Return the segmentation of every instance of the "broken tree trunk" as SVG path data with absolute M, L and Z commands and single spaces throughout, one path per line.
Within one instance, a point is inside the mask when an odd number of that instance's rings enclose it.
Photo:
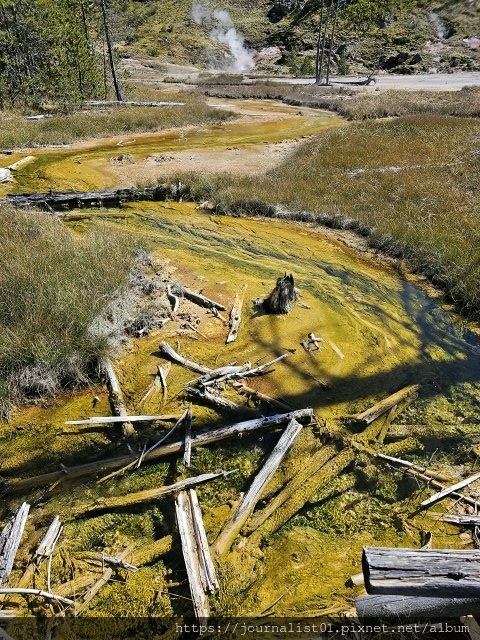
M 303 426 L 293 418 L 288 425 L 262 468 L 255 478 L 250 488 L 243 498 L 230 520 L 223 528 L 216 540 L 213 546 L 214 551 L 217 555 L 221 555 L 228 551 L 231 545 L 246 521 L 252 513 L 258 501 L 265 486 L 277 469 L 286 454 L 295 441 Z
M 175 315 L 178 310 L 180 302 L 180 297 L 175 294 L 172 290 L 170 285 L 167 285 L 167 297 L 171 305 L 171 310 L 173 315 Z
M 276 314 L 287 314 L 291 309 L 293 303 L 297 298 L 295 288 L 293 274 L 286 275 L 278 278 L 275 288 L 263 302 L 264 309 L 268 312 Z
M 391 620 L 396 622 L 434 619 L 451 617 L 456 618 L 465 615 L 480 615 L 480 600 L 476 598 L 434 597 L 422 596 L 388 595 L 368 595 L 359 597 L 355 601 L 357 615 L 360 619 Z
M 195 616 L 200 619 L 209 617 L 210 611 L 200 560 L 200 555 L 193 520 L 190 501 L 186 492 L 182 491 L 178 493 L 175 503 L 177 522 L 182 544 L 182 550 L 190 588 Z
M 400 548 L 363 547 L 362 565 L 367 593 L 372 594 L 419 596 L 447 598 L 471 598 L 480 596 L 480 551 L 448 549 L 440 550 L 416 550 Z
M 128 413 L 120 385 L 113 367 L 110 361 L 105 361 L 102 367 L 106 377 L 106 382 L 109 393 L 109 399 L 112 411 L 115 416 L 127 417 Z M 131 422 L 127 418 L 122 425 L 122 432 L 125 437 L 132 435 L 135 431 Z
M 236 340 L 237 338 L 241 320 L 241 316 L 244 300 L 245 294 L 247 287 L 245 283 L 241 289 L 236 295 L 230 314 L 229 322 L 230 330 L 226 339 L 226 345 Z
M 245 421 L 199 434 L 192 438 L 192 448 L 203 446 L 234 436 L 239 435 L 261 429 L 280 426 L 289 422 L 292 417 L 303 423 L 309 423 L 314 419 L 313 409 L 307 408 L 281 414 Z M 127 464 L 138 460 L 138 455 L 127 455 L 114 458 L 101 460 L 90 463 L 69 467 L 64 467 L 60 470 L 29 478 L 17 479 L 8 481 L 8 487 L 10 491 L 23 491 L 27 489 L 52 483 L 65 478 L 72 479 L 94 474 L 103 471 L 108 471 L 118 469 Z M 160 447 L 144 457 L 144 461 L 153 461 L 169 455 L 179 453 L 184 445 L 183 439 Z
M 17 510 L 3 530 L 0 536 L 0 585 L 4 584 L 7 580 L 11 572 L 13 565 L 23 533 L 30 508 L 29 504 L 24 502 Z
M 192 487 L 215 479 L 221 477 L 225 477 L 235 471 L 222 471 L 217 473 L 207 473 L 180 481 L 172 485 L 158 488 L 145 490 L 123 496 L 102 499 L 93 504 L 85 505 L 73 506 L 71 510 L 71 514 L 78 515 L 91 512 L 102 511 L 141 503 L 147 501 L 159 499 L 166 495 Z
M 167 386 L 166 379 L 171 367 L 171 363 L 168 362 L 164 365 L 157 365 L 157 372 L 154 377 L 149 387 L 144 395 L 139 402 L 139 406 L 142 406 L 153 393 L 157 390 L 161 388 L 162 390 L 164 402 L 167 397 Z

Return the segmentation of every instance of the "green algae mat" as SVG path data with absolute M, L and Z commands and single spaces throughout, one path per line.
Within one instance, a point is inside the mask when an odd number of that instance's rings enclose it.
M 192 401 L 192 435 L 276 412 L 267 405 L 254 403 L 230 390 L 228 396 L 242 406 L 238 412 L 216 410 L 187 398 L 184 390 L 198 375 L 173 363 L 168 376 L 168 394 L 157 391 L 143 400 L 159 365 L 167 363 L 158 349 L 163 340 L 183 356 L 212 369 L 231 363 L 259 365 L 287 353 L 269 374 L 249 380 L 249 386 L 293 409 L 314 408 L 316 424 L 305 426 L 261 496 L 257 508 L 230 549 L 215 560 L 220 589 L 208 599 L 212 615 L 313 617 L 349 611 L 363 587 L 350 585 L 349 577 L 360 572 L 361 546 L 420 547 L 426 532 L 431 532 L 435 548 L 464 548 L 472 545 L 471 535 L 434 517 L 454 505 L 451 500 L 416 514 L 418 503 L 432 492 L 424 484 L 372 456 L 377 451 L 408 459 L 450 478 L 453 483 L 473 468 L 477 457 L 480 392 L 479 332 L 441 306 L 435 293 L 370 253 L 350 248 L 341 234 L 285 221 L 213 216 L 190 203 L 133 203 L 120 209 L 82 210 L 65 215 L 65 223 L 79 234 L 95 221 L 123 230 L 149 249 L 159 280 L 179 283 L 225 305 L 227 315 L 238 291 L 247 286 L 238 340 L 225 346 L 227 330 L 221 318 L 182 299 L 177 313 L 161 330 L 129 340 L 115 365 L 130 413 L 179 416 Z M 102 555 L 120 556 L 140 569 L 133 574 L 117 568 L 81 613 L 101 617 L 192 615 L 192 606 L 172 497 L 102 510 L 102 500 L 156 489 L 206 472 L 236 469 L 234 474 L 197 487 L 209 544 L 213 543 L 277 442 L 282 430 L 268 429 L 193 449 L 190 469 L 183 468 L 182 454 L 171 455 L 107 480 L 94 463 L 108 458 L 136 456 L 163 436 L 173 423 L 169 420 L 140 424 L 127 443 L 116 425 L 66 425 L 67 421 L 111 415 L 106 390 L 100 385 L 21 410 L 9 423 L 0 425 L 0 475 L 13 488 L 4 495 L 0 516 L 5 523 L 23 499 L 33 505 L 9 583 L 45 589 L 80 602 L 105 571 Z M 43 150 L 17 174 L 14 191 L 117 186 L 105 161 L 119 153 L 118 140 L 77 149 Z M 142 137 L 128 146 L 132 156 L 144 157 L 154 151 L 202 146 L 256 144 L 318 132 L 326 123 L 298 116 L 295 126 L 283 120 L 259 128 L 250 122 L 194 133 L 186 140 L 173 133 Z M 419 384 L 418 396 L 388 429 L 383 443 L 366 437 L 354 416 L 403 387 Z M 299 298 L 287 316 L 266 315 L 258 304 L 285 272 L 294 274 Z M 58 513 L 65 527 L 49 568 L 45 561 L 34 571 L 28 562 L 53 518 Z M 23 615 L 46 612 L 42 600 L 8 596 L 0 604 Z M 20 480 L 64 470 L 54 481 L 14 491 Z M 92 463 L 91 472 L 69 478 L 68 468 Z M 320 339 L 318 349 L 306 350 L 301 346 L 311 332 Z M 261 514 L 276 500 L 280 506 L 262 523 Z M 278 498 L 290 487 L 288 498 Z

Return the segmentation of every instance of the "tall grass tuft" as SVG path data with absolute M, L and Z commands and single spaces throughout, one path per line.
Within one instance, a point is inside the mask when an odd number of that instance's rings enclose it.
M 30 395 L 50 395 L 61 389 L 87 380 L 98 358 L 110 354 L 114 346 L 109 334 L 96 330 L 98 318 L 107 311 L 113 298 L 127 290 L 129 273 L 134 262 L 134 248 L 120 236 L 105 227 L 94 228 L 88 235 L 76 236 L 55 217 L 32 211 L 20 212 L 3 205 L 0 209 L 0 224 L 2 231 L 0 238 L 0 412 L 5 416 L 13 402 L 17 402 Z

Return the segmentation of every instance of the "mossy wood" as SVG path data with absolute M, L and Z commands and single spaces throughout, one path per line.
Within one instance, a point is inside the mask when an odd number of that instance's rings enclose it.
M 129 436 L 134 434 L 135 430 L 132 423 L 128 419 L 128 412 L 121 388 L 113 366 L 111 362 L 107 360 L 102 363 L 102 368 L 106 378 L 106 382 L 109 393 L 109 400 L 113 415 L 125 418 L 124 422 L 122 424 L 122 432 L 124 436 Z
M 302 428 L 301 424 L 292 418 L 264 465 L 254 479 L 249 489 L 234 512 L 230 519 L 224 526 L 213 546 L 214 553 L 221 555 L 227 551 L 240 531 L 242 527 L 253 511 L 261 495 L 264 488 L 277 469 L 286 454 L 295 441 Z
M 230 329 L 228 335 L 226 339 L 226 345 L 236 340 L 240 326 L 241 321 L 241 317 L 245 294 L 248 285 L 244 284 L 236 295 L 232 308 L 230 312 L 229 323 Z
M 367 593 L 372 594 L 420 596 L 447 598 L 455 597 L 464 598 L 480 597 L 480 550 L 437 549 L 433 550 L 416 550 L 399 548 L 363 547 L 362 566 Z
M 405 387 L 392 395 L 374 405 L 365 411 L 354 416 L 356 420 L 365 424 L 368 425 L 385 413 L 390 411 L 394 407 L 409 398 L 413 399 L 417 396 L 420 386 L 417 384 Z

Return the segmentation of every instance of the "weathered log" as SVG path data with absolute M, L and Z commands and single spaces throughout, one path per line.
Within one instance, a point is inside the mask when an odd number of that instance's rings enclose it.
M 166 400 L 167 394 L 167 386 L 166 379 L 172 364 L 168 362 L 163 365 L 157 365 L 157 372 L 154 377 L 149 387 L 139 402 L 139 406 L 142 406 L 153 393 L 157 390 L 161 388 L 162 390 L 164 400 Z
M 32 595 L 59 602 L 63 604 L 69 605 L 73 605 L 74 601 L 48 592 L 43 590 L 30 588 L 0 588 L 0 595 L 18 594 L 23 595 Z
M 225 477 L 237 470 L 230 471 L 223 471 L 216 473 L 207 473 L 180 481 L 171 485 L 153 489 L 144 490 L 123 496 L 98 499 L 94 504 L 73 506 L 69 512 L 73 515 L 78 515 L 92 512 L 103 511 L 128 506 L 162 498 L 166 495 L 180 491 L 221 477 Z
M 319 471 L 336 453 L 336 448 L 332 445 L 327 445 L 318 450 L 298 471 L 275 497 L 271 499 L 263 509 L 254 515 L 250 522 L 244 528 L 246 533 L 252 533 L 258 529 L 271 515 L 279 510 L 281 506 L 300 491 L 307 481 Z
M 170 551 L 172 546 L 173 541 L 171 535 L 167 535 L 149 544 L 143 545 L 133 551 L 132 556 L 132 563 L 136 566 L 143 566 L 157 561 L 161 557 Z
M 242 382 L 231 380 L 227 381 L 233 386 L 240 395 L 244 395 L 254 402 L 258 404 L 260 401 L 284 411 L 291 411 L 291 406 L 275 398 L 272 398 L 252 388 L 247 386 Z
M 186 387 L 184 392 L 188 395 L 191 395 L 215 407 L 216 408 L 233 410 L 233 411 L 241 409 L 241 406 L 218 395 L 212 393 L 205 388 L 199 389 L 192 387 Z
M 416 438 L 412 437 L 408 437 L 401 440 L 396 441 L 383 446 L 382 450 L 386 455 L 395 456 L 406 453 L 420 451 L 424 450 L 424 445 L 417 440 Z
M 325 463 L 318 472 L 310 475 L 296 491 L 292 492 L 292 483 L 288 484 L 284 491 L 287 498 L 280 507 L 269 516 L 258 530 L 253 535 L 262 539 L 276 531 L 293 517 L 308 501 L 311 495 L 315 493 L 321 486 L 325 485 L 338 475 L 355 459 L 356 453 L 354 449 L 345 449 Z M 306 468 L 310 467 L 307 463 Z
M 219 589 L 219 586 L 214 565 L 211 557 L 210 550 L 204 525 L 201 511 L 196 492 L 194 489 L 189 489 L 188 494 L 190 502 L 192 517 L 199 553 L 200 561 L 205 577 L 206 588 L 209 593 L 213 593 Z
M 230 314 L 229 321 L 230 330 L 226 339 L 226 344 L 229 344 L 237 339 L 241 320 L 241 316 L 247 284 L 244 284 L 241 289 L 236 295 Z
M 5 527 L 0 535 L 0 585 L 4 584 L 7 580 L 12 570 L 14 561 L 18 550 L 28 516 L 30 507 L 28 503 L 24 502 L 17 510 Z
M 420 596 L 448 598 L 471 598 L 480 596 L 480 551 L 448 549 L 440 550 L 417 550 L 402 548 L 390 548 L 364 547 L 362 557 L 362 565 L 367 593 L 373 594 Z
M 442 521 L 461 526 L 480 526 L 480 516 L 470 515 L 462 515 L 446 514 L 439 517 Z
M 307 408 L 271 416 L 245 421 L 199 434 L 192 437 L 192 448 L 209 444 L 237 435 L 244 434 L 260 429 L 280 426 L 289 422 L 293 416 L 298 421 L 309 423 L 314 419 L 313 409 Z M 69 467 L 64 467 L 60 470 L 29 478 L 9 480 L 8 485 L 9 491 L 22 491 L 34 487 L 49 484 L 65 478 L 72 479 L 94 474 L 99 472 L 118 469 L 126 464 L 138 461 L 138 456 L 127 455 Z M 144 455 L 144 461 L 154 461 L 166 456 L 181 452 L 185 442 L 181 440 L 160 447 L 148 455 Z
M 189 582 L 195 616 L 200 619 L 209 617 L 210 611 L 205 585 L 203 584 L 199 553 L 194 527 L 190 501 L 186 492 L 180 491 L 177 496 L 175 502 L 177 522 L 182 544 L 182 550 L 188 578 Z
M 400 622 L 405 621 L 417 621 L 451 617 L 456 618 L 465 615 L 480 615 L 480 599 L 476 598 L 433 597 L 423 596 L 391 595 L 368 595 L 359 597 L 355 601 L 357 614 L 360 619 L 370 619 Z
M 269 372 L 265 371 L 274 364 L 286 358 L 290 354 L 286 353 L 268 362 L 254 368 L 253 369 L 249 363 L 241 367 L 224 367 L 225 372 L 221 375 L 212 376 L 216 370 L 215 370 L 203 377 L 198 381 L 204 386 L 208 386 L 210 384 L 224 382 L 229 382 L 233 380 L 240 380 L 244 378 L 253 377 Z M 231 368 L 231 372 L 227 370 Z
M 295 288 L 293 274 L 286 275 L 278 278 L 275 288 L 263 302 L 264 309 L 268 312 L 276 314 L 287 314 L 291 309 L 293 302 L 295 302 L 297 298 Z
M 355 420 L 368 425 L 385 413 L 391 410 L 396 405 L 413 396 L 417 396 L 420 385 L 416 384 L 405 387 L 402 389 L 376 404 L 365 411 L 354 416 Z
M 459 489 L 463 488 L 467 486 L 480 479 L 480 473 L 477 473 L 449 487 L 444 488 L 439 492 L 435 494 L 429 498 L 421 502 L 421 507 L 427 507 L 441 500 L 455 492 Z
M 192 302 L 193 302 L 199 306 L 210 309 L 216 309 L 219 311 L 223 311 L 226 309 L 224 305 L 208 298 L 199 293 L 192 291 L 185 287 L 177 284 L 174 288 L 176 294 L 181 295 Z
M 106 381 L 109 394 L 109 400 L 113 415 L 125 418 L 124 422 L 122 424 L 122 429 L 123 435 L 127 437 L 135 433 L 135 430 L 132 423 L 128 419 L 128 413 L 121 388 L 113 367 L 110 361 L 104 361 L 102 367 L 106 377 Z
M 213 546 L 213 550 L 217 555 L 221 555 L 228 551 L 231 545 L 246 521 L 252 513 L 259 499 L 264 488 L 277 469 L 286 454 L 295 441 L 303 426 L 293 418 L 289 423 L 264 465 L 253 481 L 249 489 L 228 522 L 224 526 L 217 538 Z
M 185 436 L 184 453 L 183 460 L 184 466 L 188 468 L 190 466 L 192 445 L 191 441 L 192 427 L 192 411 L 190 406 L 187 410 L 185 418 Z
M 103 101 L 87 101 L 85 104 L 88 106 L 97 106 L 101 107 L 112 106 L 117 106 L 121 107 L 126 106 L 134 106 L 157 107 L 186 106 L 184 102 L 168 101 L 118 101 L 107 100 Z
M 228 379 L 227 376 L 245 371 L 252 368 L 250 363 L 246 363 L 245 365 L 228 365 L 217 368 L 212 370 L 196 380 L 191 384 L 196 384 L 201 386 L 205 386 L 212 382 L 216 383 Z

